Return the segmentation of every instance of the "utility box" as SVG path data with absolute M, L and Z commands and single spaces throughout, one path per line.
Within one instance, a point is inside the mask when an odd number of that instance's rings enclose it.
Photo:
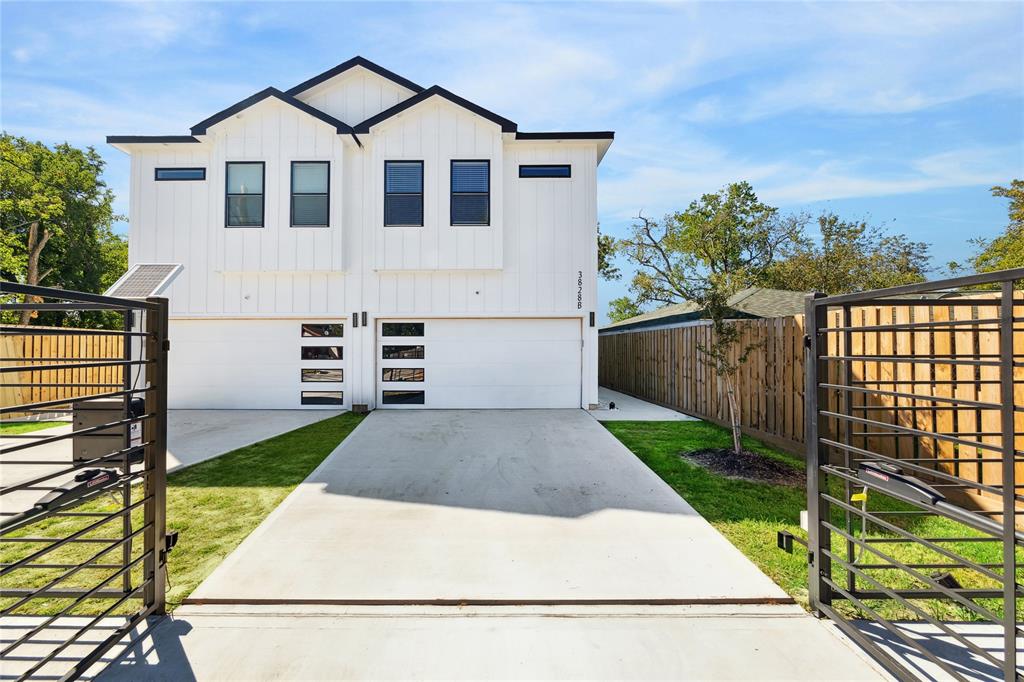
M 130 446 L 142 445 L 142 422 L 136 422 L 85 433 L 79 432 L 113 422 L 122 421 L 124 416 L 125 397 L 92 400 L 75 403 L 73 415 L 73 461 L 77 463 L 102 457 L 122 450 L 129 446 L 126 442 L 126 433 L 130 439 Z M 144 402 L 141 398 L 133 398 L 129 404 L 129 415 L 136 418 L 145 413 Z M 121 463 L 117 458 L 95 464 L 101 466 L 118 467 Z

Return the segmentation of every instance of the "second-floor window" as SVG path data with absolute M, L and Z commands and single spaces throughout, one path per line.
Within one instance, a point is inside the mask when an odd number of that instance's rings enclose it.
M 329 162 L 323 161 L 294 161 L 291 165 L 291 226 L 329 226 Z
M 226 225 L 230 227 L 264 227 L 264 174 L 265 167 L 263 162 L 228 162 L 226 169 Z
M 384 226 L 423 226 L 423 161 L 385 161 L 385 191 Z
M 450 209 L 451 225 L 482 226 L 489 225 L 489 160 L 452 160 L 451 165 L 451 200 Z

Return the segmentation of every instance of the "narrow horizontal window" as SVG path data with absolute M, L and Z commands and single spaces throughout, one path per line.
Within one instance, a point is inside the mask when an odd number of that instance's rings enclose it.
M 301 391 L 301 404 L 306 405 L 343 405 L 343 391 Z
M 476 161 L 452 160 L 451 165 L 451 199 L 450 210 L 451 226 L 484 226 L 489 225 L 489 174 L 490 162 L 486 160 Z
M 305 369 L 301 369 L 301 382 L 343 382 L 343 370 L 340 368 L 319 368 Z
M 201 181 L 206 179 L 206 169 L 202 167 L 197 167 L 193 168 L 155 168 L 155 181 Z
M 264 162 L 228 162 L 226 170 L 226 225 L 230 227 L 262 227 L 264 223 L 264 189 L 265 167 Z
M 400 323 L 382 323 L 382 336 L 422 337 L 424 334 L 424 323 L 408 323 L 402 322 Z
M 571 177 L 571 166 L 567 164 L 543 165 L 538 164 L 536 165 L 519 165 L 519 178 L 567 178 Z
M 324 161 L 304 162 L 294 161 L 291 165 L 291 226 L 329 226 L 329 162 Z
M 425 391 L 404 391 L 398 390 L 390 391 L 386 390 L 382 392 L 382 400 L 383 404 L 392 404 L 390 405 L 403 404 L 411 405 L 413 404 L 422 405 L 425 401 Z
M 306 337 L 343 337 L 343 324 L 339 323 L 310 323 L 301 325 L 301 336 Z
M 423 161 L 385 161 L 385 193 L 384 226 L 423 226 Z
M 382 359 L 424 359 L 424 345 L 384 345 L 382 348 Z
M 343 347 L 339 346 L 301 346 L 301 360 L 338 360 L 343 359 Z
M 382 381 L 389 382 L 424 382 L 424 368 L 407 368 L 389 367 L 387 368 L 382 368 Z

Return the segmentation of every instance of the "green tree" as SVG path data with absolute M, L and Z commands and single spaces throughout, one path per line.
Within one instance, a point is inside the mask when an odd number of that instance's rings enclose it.
M 848 222 L 831 213 L 823 213 L 817 220 L 820 233 L 820 242 L 803 235 L 781 254 L 781 258 L 766 271 L 760 284 L 774 288 L 801 291 L 816 291 L 832 295 L 887 287 L 923 281 L 929 269 L 929 244 L 912 241 L 903 234 L 888 234 L 882 228 L 869 225 L 865 222 Z
M 642 314 L 643 310 L 628 296 L 624 296 L 609 301 L 609 307 L 608 316 L 611 322 L 618 322 Z
M 991 188 L 992 196 L 1009 198 L 1008 213 L 1009 222 L 1003 234 L 991 240 L 979 239 L 971 240 L 978 250 L 969 263 L 976 272 L 986 272 L 1013 268 L 1024 267 L 1024 180 L 1014 179 L 1009 187 L 997 186 Z
M 635 303 L 639 308 L 650 302 L 666 304 L 689 301 L 697 304 L 712 326 L 711 343 L 699 346 L 699 350 L 716 369 L 728 404 L 735 452 L 741 451 L 741 416 L 735 388 L 735 374 L 758 344 L 741 344 L 737 327 L 726 320 L 731 313 L 727 302 L 732 295 L 761 281 L 779 253 L 801 238 L 804 218 L 797 216 L 780 217 L 777 209 L 759 201 L 750 183 L 740 181 L 692 202 L 685 211 L 667 215 L 660 223 L 638 215 L 630 237 L 619 242 L 619 249 L 640 268 L 630 284 Z
M 127 242 L 112 230 L 112 223 L 118 219 L 112 208 L 114 196 L 101 177 L 105 163 L 93 148 L 82 150 L 65 143 L 53 147 L 4 133 L 0 138 L 0 261 L 0 278 L 30 284 L 99 293 L 127 268 Z M 33 313 L 26 311 L 16 317 L 19 323 L 61 324 L 68 320 L 60 313 Z M 95 326 L 107 320 L 108 314 L 82 313 L 73 322 Z
M 597 244 L 598 246 L 598 273 L 600 277 L 606 280 L 617 280 L 621 278 L 621 273 L 619 269 L 612 261 L 617 249 L 616 241 L 611 235 L 602 234 L 598 226 Z

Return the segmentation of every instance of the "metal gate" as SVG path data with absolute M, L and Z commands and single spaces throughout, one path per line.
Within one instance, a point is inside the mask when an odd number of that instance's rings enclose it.
M 1022 595 L 1017 573 L 1023 536 L 1018 530 L 1024 439 L 1024 301 L 1019 286 L 1024 280 L 1024 268 L 962 278 L 831 297 L 812 296 L 807 299 L 806 377 L 809 598 L 812 610 L 835 623 L 901 680 L 923 678 L 942 671 L 956 679 L 1017 679 L 1021 672 L 1018 662 L 1018 600 Z M 939 617 L 936 613 L 957 613 L 958 618 Z M 870 306 L 873 318 L 862 314 Z
M 0 361 L 0 414 L 6 427 L 0 457 L 0 610 L 3 622 L 0 649 L 5 678 L 75 679 L 103 658 L 104 654 L 165 609 L 166 555 L 173 543 L 166 534 L 166 453 L 167 299 L 124 299 L 1 282 L 0 291 L 2 357 Z M 84 316 L 102 317 L 110 329 L 75 327 Z M 49 326 L 12 324 L 25 311 L 31 311 Z M 53 422 L 44 430 L 32 430 L 35 421 Z

